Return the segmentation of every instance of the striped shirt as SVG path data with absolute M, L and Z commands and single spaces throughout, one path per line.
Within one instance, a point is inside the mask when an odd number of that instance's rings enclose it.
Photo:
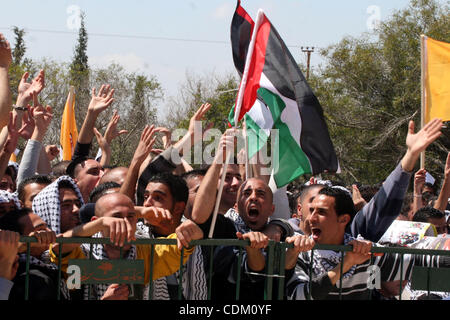
M 403 256 L 403 270 L 401 270 L 401 254 L 384 254 L 368 260 L 364 263 L 356 266 L 352 275 L 342 277 L 342 288 L 340 291 L 340 280 L 333 286 L 327 272 L 318 273 L 315 265 L 319 262 L 315 260 L 311 266 L 311 251 L 299 253 L 295 269 L 286 270 L 287 286 L 287 296 L 289 300 L 305 300 L 310 298 L 314 300 L 332 300 L 339 299 L 340 293 L 343 300 L 367 300 L 371 299 L 372 291 L 376 284 L 376 271 L 379 270 L 380 281 L 391 281 L 400 280 L 400 276 L 404 279 L 410 279 L 413 266 L 450 267 L 450 257 L 442 256 L 435 256 L 431 258 L 428 256 L 405 254 Z M 312 271 L 312 282 L 309 275 Z

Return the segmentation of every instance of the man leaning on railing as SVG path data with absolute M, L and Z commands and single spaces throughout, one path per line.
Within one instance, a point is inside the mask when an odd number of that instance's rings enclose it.
M 291 269 L 286 272 L 288 298 L 302 300 L 310 298 L 315 300 L 334 299 L 342 298 L 354 300 L 371 299 L 371 286 L 369 285 L 370 265 L 378 266 L 380 270 L 381 281 L 392 281 L 410 278 L 412 266 L 427 266 L 450 267 L 450 256 L 435 256 L 427 261 L 423 256 L 406 254 L 402 258 L 401 254 L 392 254 L 388 253 L 376 257 L 371 261 L 372 242 L 354 238 L 349 234 L 345 232 L 347 224 L 351 222 L 355 214 L 354 204 L 350 196 L 343 190 L 327 187 L 321 190 L 311 205 L 310 227 L 313 241 L 318 244 L 337 245 L 353 245 L 353 250 L 346 253 L 342 259 L 340 253 L 330 250 L 318 250 L 310 251 L 311 243 L 299 242 L 295 244 L 295 250 L 300 253 L 295 270 Z M 404 259 L 402 264 L 400 259 Z

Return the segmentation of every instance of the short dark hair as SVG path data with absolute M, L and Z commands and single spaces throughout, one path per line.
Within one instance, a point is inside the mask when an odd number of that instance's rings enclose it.
M 45 185 L 47 186 L 52 183 L 52 182 L 51 178 L 47 175 L 36 175 L 29 177 L 22 180 L 19 184 L 17 189 L 18 195 L 19 200 L 24 201 L 25 194 L 24 189 L 26 186 L 33 183 Z
M 350 219 L 349 223 L 352 221 L 356 213 L 356 210 L 352 199 L 348 192 L 341 189 L 326 186 L 320 190 L 318 194 L 329 196 L 335 198 L 335 209 L 337 216 L 345 214 L 349 214 L 351 219 Z
M 437 187 L 435 183 L 433 184 L 429 182 L 427 182 L 424 184 L 424 188 L 427 187 L 432 189 L 434 195 L 435 193 L 436 195 L 437 189 Z
M 163 172 L 153 176 L 148 180 L 147 185 L 152 182 L 155 183 L 162 183 L 168 186 L 173 198 L 174 198 L 175 202 L 187 202 L 189 194 L 189 191 L 186 183 L 184 179 L 179 176 L 175 175 L 169 172 Z
M 87 160 L 92 158 L 86 157 L 88 156 L 84 156 L 82 157 L 78 157 L 74 159 L 72 159 L 67 167 L 66 172 L 66 174 L 70 176 L 71 178 L 75 178 L 75 169 L 77 165 L 82 163 Z
M 67 174 L 66 173 L 67 168 L 71 161 L 69 160 L 63 160 L 56 164 L 52 167 L 52 175 L 55 177 L 59 177 Z
M 411 209 L 413 202 L 413 200 L 414 198 L 412 193 L 407 193 L 404 198 L 400 212 L 400 215 L 402 215 L 409 218 L 408 215 L 408 213 Z
M 191 170 L 182 174 L 181 177 L 186 181 L 193 178 L 201 176 L 202 177 L 204 177 L 206 174 L 207 170 L 205 169 L 195 169 Z
M 0 219 L 0 230 L 7 230 L 17 232 L 22 235 L 24 230 L 22 225 L 20 225 L 19 221 L 22 217 L 34 212 L 29 208 L 22 208 L 20 209 L 16 209 L 7 213 L 3 216 Z
M 441 211 L 430 206 L 425 206 L 416 211 L 416 212 L 413 217 L 412 221 L 419 222 L 424 222 L 429 223 L 428 219 L 431 218 L 435 218 L 439 219 L 443 217 L 444 217 L 444 213 Z
M 307 193 L 311 190 L 315 188 L 321 188 L 321 189 L 325 187 L 325 185 L 321 184 L 310 184 L 312 185 L 305 186 L 301 191 L 298 197 L 298 199 L 299 197 L 301 202 L 303 201 Z
M 58 185 L 58 189 L 64 188 L 67 189 L 71 189 L 75 191 L 76 192 L 75 188 L 74 187 L 70 181 L 68 180 L 62 180 L 60 181 L 59 181 Z
M 379 190 L 381 186 L 380 184 L 374 184 L 372 185 L 362 185 L 358 187 L 359 192 L 360 190 L 361 195 L 366 202 L 370 202 L 370 201 L 373 197 Z
M 96 186 L 93 190 L 92 190 L 89 196 L 89 201 L 90 203 L 94 203 L 103 195 L 109 190 L 115 188 L 119 188 L 122 186 L 119 184 L 115 182 L 109 181 Z

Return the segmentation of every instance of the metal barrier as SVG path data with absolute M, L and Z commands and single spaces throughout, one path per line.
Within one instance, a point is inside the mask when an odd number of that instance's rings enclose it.
M 283 300 L 285 289 L 285 263 L 286 249 L 294 246 L 291 244 L 270 240 L 266 249 L 267 255 L 265 271 L 257 274 L 265 276 L 264 300 Z M 414 270 L 411 278 L 414 289 L 427 291 L 429 296 L 430 291 L 450 291 L 450 269 L 426 267 Z M 210 253 L 208 285 L 208 292 L 207 299 L 211 301 L 211 293 L 213 289 L 212 280 L 214 257 L 213 253 L 216 246 L 234 246 L 239 248 L 236 290 L 235 297 L 238 301 L 240 297 L 241 273 L 241 264 L 244 248 L 250 244 L 249 240 L 226 239 L 204 239 L 190 242 L 191 246 L 200 245 L 204 248 L 209 247 Z M 403 270 L 403 255 L 408 254 L 434 256 L 450 256 L 450 251 L 444 250 L 415 249 L 404 247 L 373 247 L 371 253 L 396 253 L 401 255 L 401 271 Z M 57 238 L 55 242 L 60 244 L 58 255 L 58 285 L 63 277 L 61 265 L 63 244 L 76 243 L 86 243 L 91 245 L 91 250 L 93 244 L 110 244 L 110 238 Z M 131 242 L 131 244 L 151 246 L 150 265 L 150 278 L 149 289 L 152 293 L 153 285 L 152 277 L 154 269 L 154 253 L 155 245 L 177 245 L 176 239 L 163 239 L 141 239 Z M 342 268 L 345 252 L 353 250 L 351 246 L 323 245 L 316 244 L 311 253 L 311 267 L 309 271 L 310 279 L 312 272 L 312 261 L 315 250 L 327 250 L 340 251 L 342 256 L 341 271 L 341 277 L 339 283 L 339 299 L 342 299 Z M 30 244 L 38 241 L 33 237 L 22 236 L 19 241 L 27 244 L 27 249 L 25 291 L 25 300 L 29 299 L 29 286 Z M 180 276 L 178 280 L 178 300 L 182 299 L 183 252 L 183 248 L 180 258 Z M 120 279 L 110 283 L 136 283 L 136 279 Z M 276 297 L 273 297 L 274 287 L 274 278 L 278 283 Z M 107 260 L 108 262 L 121 261 L 129 262 L 133 260 Z M 60 288 L 57 287 L 57 299 L 60 300 Z M 311 280 L 309 294 L 307 298 L 311 300 Z M 402 285 L 400 286 L 399 296 L 401 300 Z M 404 276 L 401 272 L 400 283 L 402 282 Z

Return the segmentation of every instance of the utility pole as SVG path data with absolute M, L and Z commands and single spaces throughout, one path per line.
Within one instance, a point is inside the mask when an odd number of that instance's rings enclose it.
M 307 65 L 306 80 L 309 80 L 310 64 L 310 57 L 312 52 L 314 52 L 314 47 L 311 47 L 311 50 L 310 47 L 304 47 L 302 46 L 301 48 L 302 52 L 306 52 L 307 54 Z

